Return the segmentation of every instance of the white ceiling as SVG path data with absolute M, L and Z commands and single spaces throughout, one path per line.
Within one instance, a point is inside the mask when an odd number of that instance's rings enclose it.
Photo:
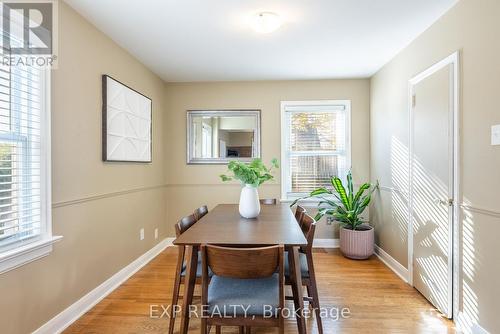
M 456 0 L 247 0 L 66 0 L 75 9 L 166 81 L 215 81 L 346 78 L 370 77 L 457 2 Z M 259 35 L 249 28 L 247 21 L 249 16 L 260 11 L 275 11 L 286 21 L 280 29 L 270 34 Z

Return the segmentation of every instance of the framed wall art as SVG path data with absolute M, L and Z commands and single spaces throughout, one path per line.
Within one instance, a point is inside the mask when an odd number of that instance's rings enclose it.
M 152 162 L 152 100 L 146 96 L 131 88 L 108 75 L 102 75 L 102 96 L 103 100 L 102 111 L 102 160 L 106 162 L 133 162 L 148 163 Z

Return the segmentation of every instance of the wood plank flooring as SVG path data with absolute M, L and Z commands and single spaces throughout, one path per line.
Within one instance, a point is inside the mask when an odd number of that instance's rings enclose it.
M 452 322 L 444 318 L 414 289 L 402 281 L 388 268 L 375 257 L 365 261 L 355 261 L 344 258 L 338 250 L 318 249 L 314 255 L 321 306 L 325 308 L 333 308 L 339 311 L 347 307 L 350 312 L 349 317 L 327 317 L 323 319 L 324 334 L 337 333 L 456 333 Z M 67 329 L 64 333 L 68 334 L 73 333 L 168 333 L 168 317 L 150 318 L 150 305 L 162 305 L 166 308 L 170 303 L 177 252 L 176 247 L 169 247 L 112 293 Z M 294 317 L 286 320 L 286 333 L 297 333 Z M 317 333 L 315 318 L 311 318 L 307 320 L 308 333 Z M 199 320 L 193 318 L 190 323 L 190 333 L 199 333 Z M 276 333 L 278 329 L 264 329 L 254 328 L 251 333 L 258 334 Z M 237 328 L 224 327 L 222 333 L 238 333 Z M 161 306 L 153 306 L 153 310 L 158 309 L 157 316 L 162 311 Z M 177 319 L 175 333 L 178 333 L 179 320 Z

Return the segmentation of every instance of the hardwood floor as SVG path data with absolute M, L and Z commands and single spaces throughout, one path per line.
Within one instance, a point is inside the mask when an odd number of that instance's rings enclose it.
M 414 289 L 403 282 L 389 269 L 375 257 L 366 261 L 355 261 L 346 259 L 336 250 L 318 249 L 314 255 L 320 300 L 322 308 L 333 308 L 340 312 L 344 307 L 350 310 L 349 318 L 323 317 L 323 326 L 326 333 L 455 333 L 453 322 L 442 318 L 428 302 Z M 64 333 L 167 333 L 169 319 L 165 316 L 159 319 L 150 318 L 150 306 L 153 305 L 154 314 L 158 315 L 162 312 L 161 305 L 167 307 L 170 303 L 177 252 L 176 248 L 169 247 L 152 261 L 67 329 Z M 296 333 L 296 323 L 294 317 L 286 320 L 286 333 Z M 190 333 L 199 333 L 199 319 L 192 319 L 190 323 Z M 308 333 L 317 333 L 315 319 L 311 318 L 307 320 Z M 254 328 L 251 333 L 276 333 L 277 329 L 264 329 Z M 224 327 L 222 333 L 238 333 L 237 328 Z M 176 320 L 176 334 L 180 322 Z M 293 303 L 286 302 L 291 308 Z

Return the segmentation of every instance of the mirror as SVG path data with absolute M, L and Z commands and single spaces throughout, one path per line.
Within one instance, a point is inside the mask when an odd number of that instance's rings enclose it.
M 254 158 L 260 157 L 260 110 L 225 110 L 221 111 L 199 110 L 191 110 L 187 112 L 187 164 L 224 164 L 231 160 L 235 160 L 250 161 Z

